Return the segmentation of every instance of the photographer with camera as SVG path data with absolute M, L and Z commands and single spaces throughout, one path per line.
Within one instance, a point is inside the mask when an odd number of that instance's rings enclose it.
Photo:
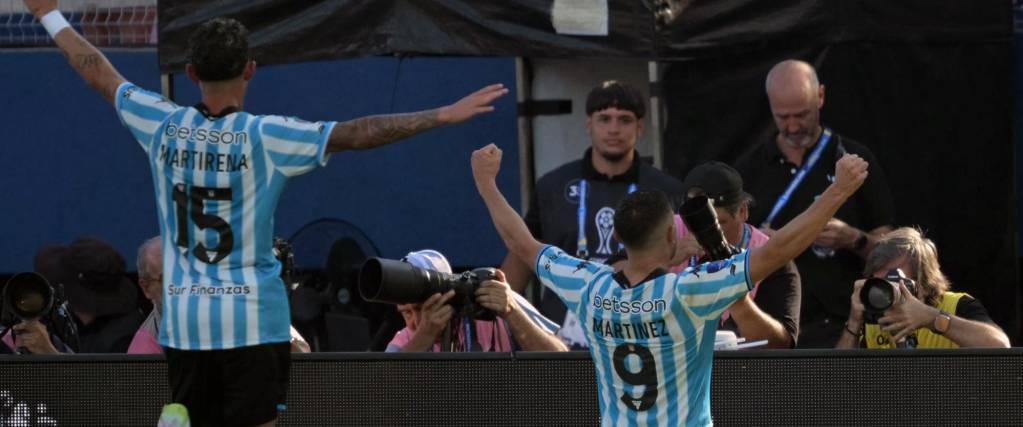
M 0 297 L 0 354 L 48 354 L 73 353 L 74 349 L 64 342 L 69 342 L 78 347 L 77 331 L 63 297 L 59 297 L 46 278 L 36 272 L 23 272 L 12 276 L 4 286 Z
M 51 246 L 40 249 L 35 258 L 35 268 L 54 288 L 66 295 L 68 309 L 64 320 L 56 324 L 73 323 L 78 339 L 76 353 L 126 353 L 135 332 L 145 319 L 139 304 L 138 291 L 126 273 L 126 263 L 124 257 L 110 244 L 98 238 L 84 237 L 75 240 L 66 246 Z
M 798 334 L 801 293 L 799 273 L 794 263 L 790 261 L 755 285 L 748 295 L 738 300 L 722 315 L 720 329 L 736 332 L 748 341 L 767 340 L 769 348 L 791 348 L 795 346 Z M 752 196 L 745 192 L 741 175 L 728 164 L 712 161 L 697 166 L 688 173 L 683 182 L 684 193 L 688 197 L 705 196 L 712 200 L 719 224 L 727 243 L 740 251 L 763 246 L 771 238 L 747 222 Z M 687 267 L 698 265 L 706 252 L 697 240 L 695 233 L 690 232 L 680 215 L 675 215 L 675 224 L 679 231 L 678 250 L 672 262 L 672 272 L 679 273 Z
M 473 351 L 495 352 L 524 351 L 568 351 L 567 346 L 554 334 L 559 326 L 543 316 L 521 296 L 512 290 L 499 270 L 494 270 L 495 279 L 482 281 L 473 293 L 476 303 L 497 317 L 491 320 L 476 318 L 471 333 L 475 338 L 469 348 Z M 452 304 L 456 298 L 456 291 L 452 289 L 444 293 L 434 293 L 421 303 L 398 304 L 398 310 L 406 322 L 406 327 L 397 333 L 387 347 L 387 352 L 437 352 L 442 350 L 441 339 L 445 329 L 452 325 L 461 325 L 459 312 Z M 448 274 L 453 274 L 450 265 L 443 255 L 433 250 L 422 250 L 408 254 L 402 261 L 420 269 Z M 465 337 L 463 328 L 458 328 L 457 341 L 464 343 Z
M 864 273 L 869 279 L 855 281 L 848 321 L 836 348 L 852 348 L 856 347 L 879 348 L 911 347 L 920 348 L 1010 347 L 1008 337 L 991 319 L 981 303 L 967 294 L 949 291 L 950 283 L 940 269 L 936 246 L 917 229 L 904 227 L 890 232 L 881 238 L 868 256 Z
M 495 184 L 503 153 L 493 143 L 472 153 L 472 171 L 477 189 L 487 207 L 496 228 L 511 253 L 532 267 L 543 285 L 557 294 L 582 322 L 595 364 L 602 425 L 712 425 L 709 394 L 714 339 L 720 314 L 759 282 L 806 249 L 846 200 L 853 195 L 867 177 L 867 162 L 851 153 L 837 161 L 835 181 L 807 210 L 777 231 L 764 246 L 733 254 L 727 244 L 709 245 L 701 227 L 693 226 L 701 243 L 712 255 L 725 255 L 677 274 L 666 271 L 677 252 L 678 231 L 673 220 L 673 208 L 667 196 L 661 191 L 638 191 L 624 197 L 614 215 L 615 231 L 629 257 L 621 271 L 568 255 L 564 250 L 538 242 Z M 686 203 L 703 203 L 704 218 L 700 225 L 718 226 L 707 197 L 696 197 Z M 690 209 L 684 209 L 683 216 L 689 219 Z M 725 240 L 716 229 L 717 241 Z

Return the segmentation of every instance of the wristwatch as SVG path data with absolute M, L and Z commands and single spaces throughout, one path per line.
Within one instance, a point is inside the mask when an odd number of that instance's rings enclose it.
M 951 320 L 951 315 L 947 312 L 941 310 L 938 315 L 934 319 L 933 324 L 931 329 L 936 333 L 941 334 L 946 333 L 949 328 Z

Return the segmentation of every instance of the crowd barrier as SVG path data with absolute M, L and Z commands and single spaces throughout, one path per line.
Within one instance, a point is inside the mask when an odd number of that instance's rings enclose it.
M 949 425 L 994 426 L 1023 425 L 1023 349 L 993 350 L 813 350 L 718 352 L 715 357 L 712 385 L 712 408 L 715 425 L 722 426 L 926 426 Z M 393 426 L 416 425 L 470 426 L 586 426 L 599 424 L 594 371 L 588 353 L 430 354 L 329 353 L 297 355 L 293 360 L 287 409 L 279 420 L 278 426 Z M 169 398 L 164 360 L 159 356 L 97 355 L 0 356 L 0 426 L 154 426 L 161 407 Z

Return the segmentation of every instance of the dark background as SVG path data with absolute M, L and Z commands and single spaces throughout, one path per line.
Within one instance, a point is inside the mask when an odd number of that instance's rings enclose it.
M 742 153 L 769 139 L 775 130 L 764 89 L 764 77 L 774 64 L 789 57 L 814 63 L 826 90 L 822 121 L 828 127 L 871 148 L 888 178 L 896 206 L 896 226 L 919 226 L 938 246 L 942 267 L 956 290 L 970 293 L 986 306 L 995 320 L 1019 343 L 1019 302 L 1015 176 L 1012 9 L 1006 1 L 958 2 L 825 2 L 754 2 L 714 2 L 719 12 L 714 24 L 728 35 L 710 41 L 716 48 L 691 49 L 695 56 L 670 62 L 664 80 L 668 119 L 665 141 L 665 169 L 681 177 L 695 164 L 708 160 L 735 161 Z M 702 33 L 697 29 L 674 36 L 681 51 Z M 755 41 L 743 34 L 761 34 Z M 684 19 L 698 20 L 701 16 L 686 15 Z
M 530 0 L 483 2 L 453 0 L 377 1 L 307 2 L 303 7 L 282 0 L 253 3 L 238 0 L 208 4 L 196 0 L 160 1 L 160 57 L 163 70 L 181 69 L 185 36 L 198 21 L 225 13 L 253 19 L 257 58 L 273 63 L 380 54 L 501 55 L 568 58 L 628 58 L 663 61 L 667 70 L 659 87 L 667 108 L 667 128 L 664 134 L 665 171 L 682 178 L 692 165 L 708 160 L 733 161 L 774 130 L 763 86 L 767 70 L 780 60 L 798 57 L 815 65 L 826 88 L 823 122 L 846 136 L 864 143 L 875 153 L 888 178 L 896 203 L 896 226 L 919 226 L 937 243 L 943 268 L 957 289 L 979 298 L 999 324 L 1019 343 L 1020 304 L 1014 128 L 1014 90 L 1013 4 L 1004 0 L 957 1 L 871 0 L 833 2 L 817 0 L 694 0 L 674 23 L 660 23 L 653 17 L 657 1 L 610 1 L 609 37 L 575 37 L 554 34 L 548 14 L 554 1 Z

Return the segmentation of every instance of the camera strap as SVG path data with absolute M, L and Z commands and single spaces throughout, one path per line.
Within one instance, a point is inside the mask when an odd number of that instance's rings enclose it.
M 814 167 L 830 140 L 833 132 L 828 128 L 824 128 L 821 138 L 817 145 L 795 175 L 786 189 L 775 203 L 770 213 L 767 218 L 761 225 L 762 228 L 769 228 L 780 212 L 787 204 L 791 196 L 802 182 L 809 171 Z
M 475 343 L 475 338 L 473 332 L 474 327 L 473 320 L 466 316 L 462 318 L 464 332 L 463 339 L 464 337 L 463 350 L 465 352 L 471 352 L 473 349 L 473 343 Z
M 590 256 L 588 249 L 588 240 L 586 236 L 586 219 L 587 213 L 586 200 L 588 192 L 588 183 L 586 179 L 581 179 L 579 185 L 579 201 L 577 211 L 577 246 L 576 257 L 581 259 L 588 260 Z M 628 187 L 627 194 L 634 193 L 637 189 L 636 183 L 630 183 Z M 623 250 L 625 246 L 619 242 L 619 250 Z
M 748 224 L 743 224 L 743 233 L 740 241 L 738 247 L 740 251 L 748 248 L 752 233 L 751 230 L 751 226 Z M 698 264 L 699 260 L 697 256 L 693 255 L 690 259 L 688 267 L 694 267 Z

